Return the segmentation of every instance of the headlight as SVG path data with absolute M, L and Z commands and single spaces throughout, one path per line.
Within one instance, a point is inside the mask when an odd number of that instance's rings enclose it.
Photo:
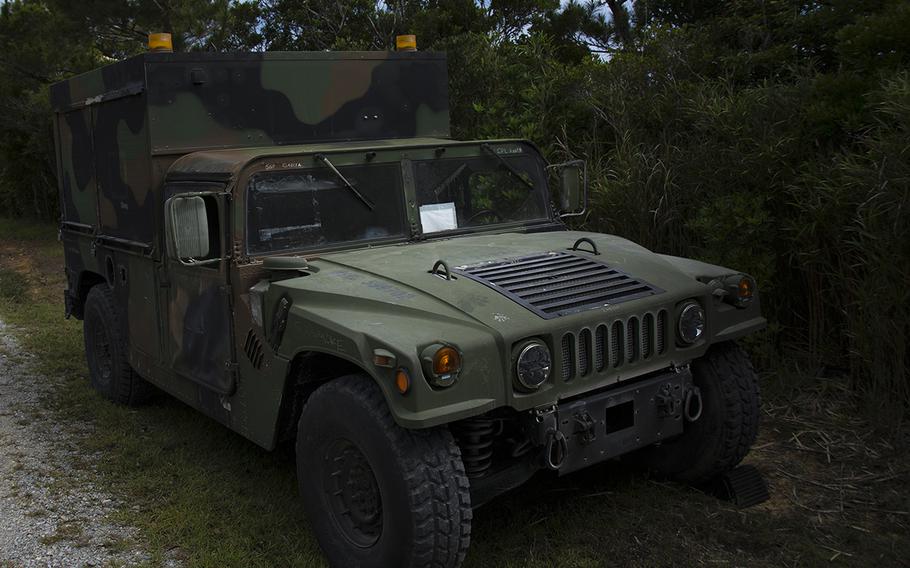
M 678 324 L 678 335 L 680 340 L 685 343 L 690 344 L 694 343 L 701 337 L 704 332 L 705 326 L 705 313 L 702 307 L 694 301 L 690 301 L 684 305 L 679 313 Z
M 454 347 L 449 345 L 433 344 L 424 349 L 420 356 L 425 376 L 432 385 L 438 387 L 448 387 L 454 383 L 462 366 L 462 358 L 460 352 Z
M 516 377 L 519 384 L 526 389 L 531 390 L 536 390 L 547 381 L 550 375 L 551 365 L 551 359 L 549 350 L 546 345 L 539 342 L 530 342 L 522 348 L 517 358 L 516 365 Z

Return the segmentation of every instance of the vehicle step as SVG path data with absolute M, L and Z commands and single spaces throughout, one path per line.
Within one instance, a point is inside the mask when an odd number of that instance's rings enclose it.
M 741 509 L 750 507 L 767 501 L 770 497 L 767 483 L 761 472 L 752 465 L 742 465 L 727 472 L 720 474 L 707 483 L 702 490 L 720 499 L 732 502 Z

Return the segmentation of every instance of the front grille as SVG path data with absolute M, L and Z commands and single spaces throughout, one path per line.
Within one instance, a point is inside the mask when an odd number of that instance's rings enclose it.
M 542 317 L 548 319 L 585 310 L 628 301 L 664 292 L 654 286 L 589 257 L 567 252 L 546 252 L 523 257 L 487 262 L 475 265 L 456 267 L 455 271 L 503 294 Z
M 561 339 L 561 358 L 560 367 L 562 380 L 567 381 L 607 369 L 613 369 L 647 360 L 665 353 L 667 342 L 667 310 L 660 310 L 601 324 L 575 332 L 565 333 Z

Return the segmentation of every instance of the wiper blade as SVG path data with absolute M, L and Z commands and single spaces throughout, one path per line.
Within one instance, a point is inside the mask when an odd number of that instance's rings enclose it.
M 467 167 L 467 164 L 461 164 L 455 171 L 435 187 L 433 191 L 434 196 L 438 198 L 440 193 L 455 181 L 464 171 Z
M 488 144 L 481 144 L 481 149 L 490 154 L 498 160 L 500 164 L 504 166 L 511 174 L 525 184 L 529 188 L 532 190 L 536 190 L 535 185 L 520 174 L 512 165 L 496 152 L 494 148 Z
M 333 173 L 344 185 L 351 192 L 371 211 L 374 209 L 374 204 L 356 189 L 352 183 L 346 178 L 324 154 L 316 154 L 315 156 L 316 160 L 320 161 L 328 167 Z

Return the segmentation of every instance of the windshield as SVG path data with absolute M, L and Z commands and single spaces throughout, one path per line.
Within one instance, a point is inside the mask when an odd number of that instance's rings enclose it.
M 485 146 L 484 155 L 467 158 L 433 159 L 415 161 L 415 178 L 422 230 L 424 234 L 495 224 L 548 219 L 545 175 L 539 161 L 528 154 L 523 154 L 520 146 L 498 147 Z
M 305 248 L 324 247 L 339 243 L 399 238 L 406 234 L 406 228 L 401 183 L 400 167 L 397 163 L 341 167 L 336 171 L 327 167 L 304 170 L 258 173 L 252 176 L 248 188 L 248 208 L 247 228 L 249 252 L 253 254 Z

